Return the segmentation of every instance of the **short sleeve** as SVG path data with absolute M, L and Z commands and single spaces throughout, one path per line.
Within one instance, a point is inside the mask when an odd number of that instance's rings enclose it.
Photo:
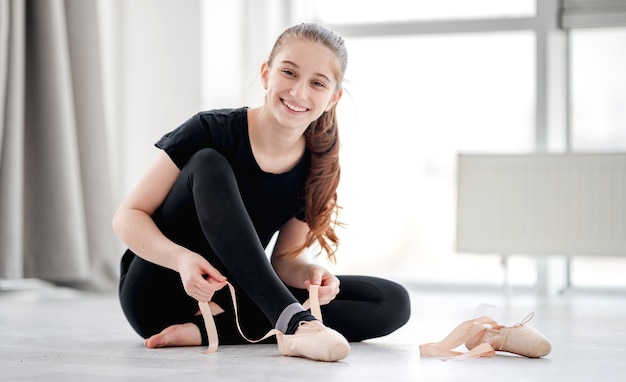
M 182 168 L 188 160 L 195 152 L 204 147 L 210 147 L 212 141 L 211 136 L 211 132 L 205 122 L 201 117 L 201 114 L 197 114 L 174 130 L 164 135 L 160 140 L 155 143 L 155 146 L 163 150 L 167 153 L 178 168 Z

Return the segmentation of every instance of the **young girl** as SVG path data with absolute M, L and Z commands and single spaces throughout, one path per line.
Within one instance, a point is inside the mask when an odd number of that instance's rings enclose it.
M 149 348 L 172 346 L 196 346 L 208 343 L 207 332 L 197 302 L 209 302 L 221 344 L 240 344 L 246 342 L 237 329 L 233 306 L 226 283 L 230 283 L 236 291 L 240 325 L 247 337 L 257 338 L 276 328 L 279 349 L 283 354 L 335 362 L 350 353 L 348 341 L 359 341 L 389 334 L 406 323 L 411 312 L 406 289 L 392 281 L 366 276 L 336 276 L 307 259 L 306 249 L 317 242 L 332 261 L 338 240 L 334 230 L 337 207 L 337 190 L 340 174 L 338 155 L 339 141 L 335 109 L 342 94 L 342 83 L 347 63 L 347 53 L 342 38 L 316 24 L 301 24 L 288 29 L 279 36 L 267 61 L 261 65 L 261 80 L 266 93 L 264 104 L 259 107 L 217 110 L 199 113 L 158 141 L 155 145 L 163 151 L 120 206 L 113 220 L 114 229 L 129 248 L 122 257 L 119 293 L 122 307 L 127 319 Z M 301 306 L 311 285 L 317 286 L 325 326 Z M 277 231 L 278 235 L 270 260 L 265 253 L 265 248 Z

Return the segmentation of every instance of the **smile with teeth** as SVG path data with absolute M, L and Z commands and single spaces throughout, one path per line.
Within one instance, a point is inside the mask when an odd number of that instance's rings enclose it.
M 282 100 L 284 105 L 291 110 L 297 112 L 304 112 L 308 110 L 307 108 L 297 106 L 292 104 L 285 100 Z

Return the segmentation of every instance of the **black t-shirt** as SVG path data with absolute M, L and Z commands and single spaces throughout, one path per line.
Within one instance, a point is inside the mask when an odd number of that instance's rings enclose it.
M 200 149 L 209 147 L 219 151 L 228 161 L 233 169 L 244 204 L 263 246 L 266 247 L 274 233 L 293 217 L 304 220 L 304 207 L 303 190 L 310 163 L 308 150 L 294 168 L 284 173 L 276 174 L 264 172 L 257 163 L 253 155 L 249 138 L 247 112 L 247 107 L 236 109 L 222 109 L 198 113 L 176 129 L 163 136 L 155 145 L 164 150 L 178 167 L 182 169 L 190 157 Z M 184 226 L 198 222 L 181 221 L 179 222 L 168 222 L 168 226 Z M 188 216 L 181 210 L 180 219 L 188 220 Z M 158 223 L 159 218 L 158 209 L 154 217 Z M 180 205 L 189 205 L 181 201 Z

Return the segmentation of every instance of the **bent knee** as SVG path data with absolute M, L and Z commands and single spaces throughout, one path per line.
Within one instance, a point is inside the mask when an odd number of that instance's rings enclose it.
M 186 165 L 191 167 L 198 166 L 198 165 L 203 166 L 208 164 L 220 166 L 230 166 L 227 160 L 220 152 L 213 148 L 202 148 L 194 153 L 189 159 Z
M 390 317 L 394 317 L 394 326 L 400 327 L 406 324 L 410 318 L 411 314 L 411 305 L 410 296 L 406 288 L 395 282 L 386 279 L 384 292 L 386 311 L 393 314 L 389 314 Z
M 203 148 L 193 154 L 183 168 L 182 171 L 187 173 L 193 177 L 195 175 L 199 175 L 206 176 L 212 179 L 219 177 L 234 177 L 234 174 L 229 162 L 220 152 L 212 148 Z

